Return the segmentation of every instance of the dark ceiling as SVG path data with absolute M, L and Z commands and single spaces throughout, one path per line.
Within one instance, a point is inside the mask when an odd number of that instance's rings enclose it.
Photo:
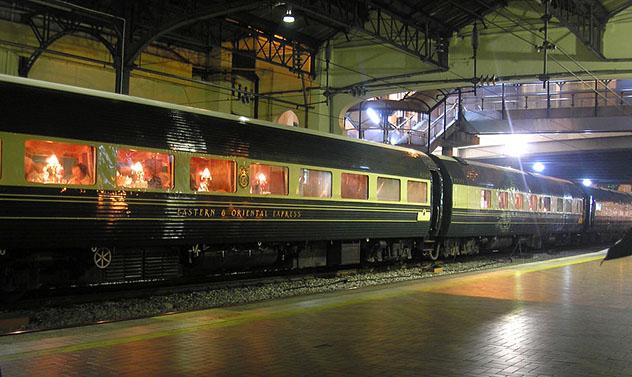
M 632 183 L 632 150 L 627 149 L 623 150 L 593 151 L 580 151 L 561 153 L 552 153 L 524 156 L 519 159 L 511 157 L 503 157 L 487 159 L 482 159 L 478 161 L 504 166 L 510 166 L 518 169 L 522 168 L 527 171 L 532 171 L 532 167 L 535 162 L 540 162 L 545 165 L 545 170 L 542 174 L 578 181 L 587 178 L 596 183 L 605 184 Z

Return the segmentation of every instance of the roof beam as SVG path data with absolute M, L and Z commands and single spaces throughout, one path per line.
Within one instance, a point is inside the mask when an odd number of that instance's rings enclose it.
M 602 59 L 605 58 L 603 54 L 603 35 L 609 16 L 607 11 L 600 1 L 596 0 L 544 0 L 551 1 L 551 14 L 558 19 L 561 24 L 567 28 L 589 49 Z
M 611 18 L 621 12 L 632 6 L 632 1 L 626 1 L 613 9 L 608 13 L 608 17 Z
M 291 2 L 294 7 L 310 17 L 326 25 L 331 25 L 349 31 L 353 29 L 359 31 L 396 48 L 423 61 L 434 65 L 444 70 L 448 70 L 448 38 L 433 39 L 430 35 L 436 27 L 429 18 L 420 23 L 398 16 L 375 2 L 359 0 L 292 0 Z

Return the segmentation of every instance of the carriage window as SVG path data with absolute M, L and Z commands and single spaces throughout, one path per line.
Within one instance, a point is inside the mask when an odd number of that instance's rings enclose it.
M 480 205 L 482 209 L 486 209 L 491 207 L 491 191 L 489 190 L 481 190 L 481 200 Z
M 529 210 L 532 211 L 537 211 L 538 209 L 538 197 L 535 195 L 530 195 L 529 200 Z
M 348 173 L 341 173 L 341 197 L 349 199 L 368 199 L 368 176 L 364 175 Z
M 520 193 L 516 193 L 515 196 L 515 200 L 514 205 L 515 203 L 515 209 L 520 210 L 524 209 L 524 195 Z
M 28 182 L 48 184 L 93 185 L 95 182 L 95 148 L 88 145 L 64 143 L 40 140 L 27 140 L 25 143 L 24 170 L 25 178 Z
M 190 186 L 193 191 L 202 192 L 235 192 L 235 161 L 213 159 L 198 157 L 192 157 L 190 160 Z
M 564 212 L 570 213 L 572 210 L 572 204 L 571 199 L 564 199 Z
M 396 179 L 377 177 L 377 199 L 385 201 L 400 201 L 400 180 Z
M 298 195 L 305 197 L 310 197 L 327 198 L 331 197 L 332 187 L 332 172 L 307 169 L 302 168 L 301 171 L 301 175 L 299 179 Z
M 557 198 L 556 203 L 556 211 L 560 213 L 564 211 L 563 200 L 562 198 Z
M 578 214 L 582 213 L 582 200 L 580 199 L 574 199 L 573 202 L 573 213 L 577 213 Z
M 258 164 L 250 164 L 250 194 L 271 195 L 288 195 L 288 168 L 286 167 L 268 165 Z
M 500 192 L 499 195 L 499 208 L 502 209 L 507 209 L 509 206 L 509 196 L 508 192 Z
M 543 197 L 542 200 L 543 203 L 542 210 L 546 212 L 550 212 L 551 210 L 551 198 L 549 197 Z
M 117 152 L 116 175 L 117 186 L 127 188 L 169 189 L 173 187 L 173 156 L 166 153 L 161 153 L 128 149 L 119 149 Z
M 407 201 L 411 203 L 427 203 L 427 182 L 407 181 Z

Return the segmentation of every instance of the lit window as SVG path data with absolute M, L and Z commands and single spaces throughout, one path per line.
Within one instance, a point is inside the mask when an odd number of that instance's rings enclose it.
M 557 198 L 556 203 L 556 211 L 560 213 L 564 211 L 563 200 L 562 198 Z
M 502 209 L 507 209 L 509 206 L 509 196 L 508 192 L 500 192 L 499 195 L 499 208 Z
M 551 210 L 551 198 L 549 197 L 543 197 L 542 200 L 543 203 L 542 210 L 546 212 L 550 212 Z
M 407 201 L 411 203 L 427 203 L 427 182 L 407 181 Z
M 514 202 L 516 211 L 517 210 L 521 210 L 524 209 L 524 195 L 520 193 L 516 193 L 515 196 L 515 202 Z
M 299 179 L 298 191 L 298 195 L 305 197 L 311 197 L 326 198 L 331 197 L 332 180 L 332 176 L 331 172 L 307 169 L 301 169 L 301 175 Z
M 66 143 L 38 140 L 29 140 L 25 142 L 24 169 L 25 178 L 28 182 L 48 184 L 91 185 L 95 184 L 95 151 L 94 147 L 87 145 Z
M 532 211 L 537 211 L 538 209 L 538 197 L 535 195 L 530 195 L 529 200 L 529 210 Z
M 481 201 L 480 203 L 481 209 L 486 209 L 491 208 L 491 191 L 489 190 L 481 190 Z
M 205 158 L 199 157 L 192 157 L 190 161 L 190 186 L 193 191 L 202 192 L 235 192 L 235 162 L 231 161 Z
M 288 168 L 286 167 L 275 166 L 259 164 L 250 164 L 250 194 L 271 195 L 288 195 Z
M 161 153 L 128 149 L 119 149 L 117 152 L 116 179 L 118 187 L 131 188 L 168 189 L 173 187 L 173 156 L 165 153 Z
M 384 201 L 400 201 L 400 180 L 396 179 L 387 178 L 381 177 L 377 177 L 377 199 Z
M 348 173 L 341 173 L 341 197 L 349 199 L 368 199 L 368 176 L 364 175 Z

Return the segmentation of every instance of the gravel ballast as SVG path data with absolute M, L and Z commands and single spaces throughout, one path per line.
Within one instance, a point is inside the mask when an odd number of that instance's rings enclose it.
M 539 261 L 580 254 L 596 250 L 589 250 L 557 252 L 553 254 L 543 253 L 531 254 L 516 258 L 499 255 L 480 256 L 443 262 L 436 271 L 431 264 L 398 267 L 383 271 L 374 271 L 348 272 L 326 277 L 312 276 L 303 277 L 295 276 L 284 279 L 273 279 L 269 282 L 261 281 L 246 282 L 237 286 L 224 286 L 210 285 L 206 287 L 199 285 L 189 291 L 180 289 L 175 293 L 167 293 L 142 297 L 123 298 L 107 298 L 102 301 L 72 304 L 54 304 L 55 300 L 51 300 L 40 307 L 9 311 L 0 311 L 0 318 L 28 318 L 28 323 L 21 325 L 17 328 L 4 328 L 3 332 L 20 331 L 28 331 L 67 327 L 155 316 L 176 312 L 182 312 L 256 302 L 288 297 L 330 292 L 422 279 L 458 273 L 488 269 Z

